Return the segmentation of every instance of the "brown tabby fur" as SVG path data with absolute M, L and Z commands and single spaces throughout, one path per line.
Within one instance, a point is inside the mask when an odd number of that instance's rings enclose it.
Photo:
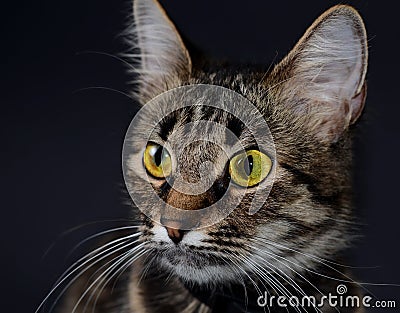
M 139 0 L 136 9 L 136 14 L 147 6 L 162 13 L 166 27 L 171 29 L 170 37 L 179 47 L 173 47 L 177 55 L 160 56 L 161 65 L 170 67 L 162 73 L 152 68 L 151 59 L 139 61 L 142 65 L 138 72 L 139 82 L 138 98 L 142 104 L 164 91 L 178 86 L 201 83 L 226 87 L 244 96 L 258 108 L 267 122 L 275 141 L 277 164 L 276 178 L 270 194 L 262 209 L 252 216 L 247 214 L 249 202 L 253 195 L 250 189 L 241 203 L 225 220 L 206 229 L 207 239 L 203 239 L 204 246 L 174 247 L 171 243 L 161 244 L 154 241 L 154 223 L 143 217 L 141 242 L 145 242 L 148 255 L 139 259 L 127 270 L 116 286 L 111 283 L 102 293 L 96 304 L 93 299 L 86 308 L 86 312 L 171 313 L 245 312 L 245 296 L 240 281 L 244 275 L 249 301 L 249 312 L 258 312 L 254 305 L 258 294 L 246 276 L 245 271 L 262 290 L 264 281 L 247 267 L 250 259 L 256 253 L 249 243 L 267 251 L 271 247 L 280 261 L 291 266 L 293 270 L 281 265 L 269 255 L 264 255 L 264 270 L 270 266 L 277 271 L 272 275 L 295 294 L 295 289 L 278 275 L 280 269 L 295 280 L 308 296 L 320 294 L 309 282 L 318 287 L 322 293 L 334 293 L 339 282 L 335 279 L 348 281 L 352 275 L 345 269 L 332 263 L 321 263 L 322 258 L 339 264 L 342 257 L 341 251 L 350 245 L 353 217 L 351 206 L 351 126 L 361 114 L 366 94 L 365 76 L 367 55 L 365 30 L 357 11 L 347 6 L 337 6 L 324 13 L 310 28 L 288 56 L 271 71 L 267 73 L 265 67 L 251 67 L 213 64 L 191 59 L 176 30 L 157 3 L 151 1 Z M 307 81 L 309 56 L 306 48 L 326 22 L 337 17 L 352 21 L 355 35 L 361 41 L 353 46 L 361 46 L 360 63 L 360 72 L 356 80 L 353 94 L 349 97 L 333 101 L 328 96 L 326 100 L 317 99 L 320 88 L 317 81 Z M 194 259 L 199 254 L 199 263 L 208 258 L 221 263 L 220 270 L 237 276 L 237 283 L 219 278 L 206 278 L 203 284 L 173 271 L 174 264 L 180 260 L 173 255 L 190 253 Z M 224 125 L 232 124 L 232 116 L 216 114 L 215 109 L 205 108 L 202 112 L 186 109 L 179 112 L 172 122 L 163 125 L 162 131 L 169 130 L 189 117 L 198 119 L 213 120 Z M 71 289 L 60 312 L 70 313 L 77 300 L 87 287 L 87 281 L 93 281 L 94 269 L 80 279 Z M 174 201 L 175 206 L 187 209 L 200 209 L 203 202 L 188 198 L 184 201 L 178 197 L 166 194 L 165 201 Z M 227 267 L 221 259 L 229 259 L 233 255 L 244 260 L 234 269 Z M 141 44 L 146 36 L 140 34 L 141 25 L 139 20 L 137 39 L 144 58 L 147 51 Z M 357 284 L 347 283 L 349 296 L 362 293 Z M 340 308 L 340 312 L 361 312 L 364 310 Z M 154 188 L 161 193 L 163 186 L 154 182 Z M 335 308 L 323 307 L 322 312 L 335 312 Z M 287 312 L 274 306 L 270 312 Z M 76 312 L 84 312 L 85 300 Z M 280 294 L 272 287 L 268 290 L 273 294 Z

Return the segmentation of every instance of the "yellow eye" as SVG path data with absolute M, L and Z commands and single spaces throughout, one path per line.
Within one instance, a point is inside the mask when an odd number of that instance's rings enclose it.
M 250 150 L 239 154 L 232 158 L 229 165 L 229 172 L 234 182 L 239 185 L 245 187 L 251 187 L 256 185 L 265 179 L 269 173 L 271 169 L 272 165 L 272 160 L 265 154 L 257 150 Z
M 171 174 L 171 168 L 172 170 L 171 162 L 171 158 L 167 150 L 162 146 L 155 143 L 148 143 L 145 150 L 143 157 L 143 162 L 146 169 L 151 175 L 157 178 L 162 178 L 166 177 Z

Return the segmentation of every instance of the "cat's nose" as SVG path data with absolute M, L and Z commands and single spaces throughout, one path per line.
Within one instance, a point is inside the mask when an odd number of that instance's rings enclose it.
M 185 231 L 178 229 L 167 227 L 165 227 L 167 231 L 167 233 L 170 239 L 176 244 L 178 244 L 181 240 L 182 242 L 183 237 L 185 233 Z

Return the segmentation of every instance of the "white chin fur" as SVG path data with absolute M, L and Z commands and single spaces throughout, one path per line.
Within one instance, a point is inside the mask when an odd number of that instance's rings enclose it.
M 230 282 L 231 281 L 237 281 L 241 276 L 234 272 L 230 267 L 222 265 L 205 265 L 202 267 L 195 267 L 188 262 L 191 262 L 184 257 L 182 259 L 182 263 L 178 264 L 171 264 L 166 258 L 161 258 L 161 265 L 179 277 L 184 281 L 188 283 L 194 283 L 202 285 L 205 284 L 210 285 Z M 208 244 L 201 241 L 210 237 L 201 230 L 187 232 L 179 245 L 186 247 L 191 246 L 204 247 L 208 245 Z M 154 235 L 152 240 L 157 243 L 166 243 L 171 245 L 171 249 L 174 249 L 175 245 L 168 236 L 165 227 L 156 224 L 152 229 Z
M 163 265 L 174 273 L 180 278 L 187 283 L 192 283 L 202 285 L 215 285 L 223 283 L 236 282 L 240 280 L 240 276 L 236 275 L 231 269 L 226 266 L 221 266 L 209 265 L 202 268 L 194 268 L 189 265 L 185 264 L 173 265 L 167 261 L 163 260 Z

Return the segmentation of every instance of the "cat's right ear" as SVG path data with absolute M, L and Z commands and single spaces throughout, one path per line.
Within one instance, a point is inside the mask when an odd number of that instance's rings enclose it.
M 188 77 L 191 71 L 191 60 L 188 52 L 181 38 L 174 25 L 168 17 L 159 3 L 155 0 L 134 0 L 134 33 L 137 44 L 140 51 L 137 74 L 138 76 L 138 93 L 140 102 L 144 104 L 157 95 L 163 92 L 180 85 L 181 81 Z
M 308 124 L 308 128 L 322 141 L 329 142 L 336 142 L 350 125 L 356 122 L 363 110 L 366 93 L 366 84 L 365 80 L 368 54 L 366 31 L 362 19 L 354 8 L 344 5 L 338 5 L 325 12 L 316 20 L 285 59 L 275 67 L 269 89 L 272 96 L 281 105 L 288 107 L 299 117 L 307 117 L 303 122 Z

